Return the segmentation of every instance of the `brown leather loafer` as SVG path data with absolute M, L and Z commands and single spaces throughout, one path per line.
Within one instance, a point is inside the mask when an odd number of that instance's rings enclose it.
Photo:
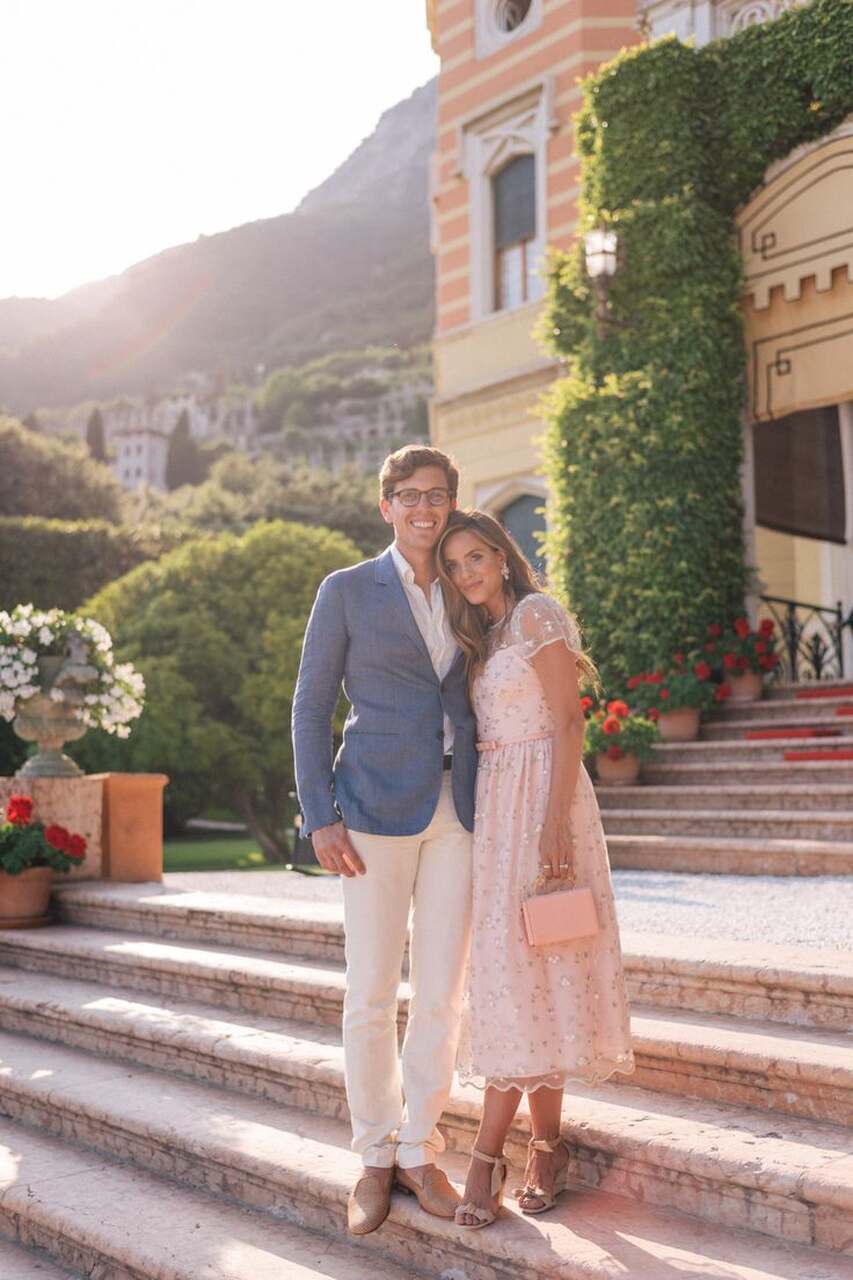
M 365 1235 L 377 1229 L 385 1220 L 389 1212 L 391 1192 L 394 1180 L 394 1167 L 386 1169 L 373 1169 L 360 1177 L 350 1193 L 347 1204 L 347 1219 L 349 1232 L 354 1235 Z
M 396 1172 L 396 1185 L 406 1193 L 415 1195 L 422 1209 L 437 1217 L 451 1219 L 461 1202 L 461 1198 L 450 1184 L 445 1174 L 433 1164 L 426 1169 L 421 1184 L 407 1170 L 398 1168 Z

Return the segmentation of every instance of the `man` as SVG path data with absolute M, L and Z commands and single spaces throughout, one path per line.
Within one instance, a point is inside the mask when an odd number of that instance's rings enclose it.
M 432 448 L 409 446 L 387 457 L 380 474 L 382 516 L 395 532 L 392 546 L 377 558 L 332 574 L 321 584 L 307 628 L 293 708 L 293 730 L 297 785 L 303 820 L 321 866 L 343 876 L 347 971 L 343 1026 L 347 1092 L 355 1149 L 365 1167 L 348 1200 L 348 1223 L 353 1235 L 375 1230 L 387 1216 L 394 1179 L 429 1212 L 451 1218 L 460 1200 L 434 1161 L 445 1144 L 435 1125 L 448 1098 L 454 1065 L 469 928 L 470 866 L 476 767 L 475 724 L 468 700 L 463 658 L 450 632 L 436 575 L 435 548 L 457 499 L 458 472 L 448 456 Z M 411 910 L 409 1019 L 400 1063 L 397 1052 L 397 991 Z M 341 749 L 333 765 L 331 723 L 342 684 L 350 705 Z

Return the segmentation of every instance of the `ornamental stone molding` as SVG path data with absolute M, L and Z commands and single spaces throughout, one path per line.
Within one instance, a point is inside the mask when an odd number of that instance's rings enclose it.
M 800 6 L 809 0 L 638 0 L 639 21 L 641 26 L 652 40 L 674 33 L 680 40 L 692 39 L 698 47 L 714 39 L 734 35 L 752 26 L 776 19 L 789 10 Z

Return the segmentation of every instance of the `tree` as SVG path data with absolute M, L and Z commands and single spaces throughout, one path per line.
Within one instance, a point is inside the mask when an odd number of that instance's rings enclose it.
M 41 425 L 35 412 L 31 410 L 21 421 L 22 425 L 29 430 L 37 433 L 41 431 Z
M 90 457 L 80 442 L 66 443 L 39 436 L 11 418 L 0 418 L 0 515 L 32 515 L 64 520 L 103 519 L 113 523 L 121 521 L 122 490 L 111 470 Z
M 106 458 L 106 450 L 103 418 L 100 409 L 96 406 L 90 415 L 87 423 L 86 440 L 90 455 L 97 461 L 104 462 Z
M 204 468 L 198 447 L 191 435 L 188 411 L 183 409 L 172 432 L 169 445 L 166 468 L 166 482 L 170 491 L 184 485 L 193 485 L 201 483 L 204 478 Z
M 104 734 L 89 734 L 74 754 L 88 766 L 166 772 L 171 778 L 165 801 L 172 828 L 204 810 L 208 804 L 227 805 L 243 818 L 266 856 L 285 861 L 293 809 L 289 796 L 295 785 L 289 723 L 303 634 L 317 587 L 325 575 L 360 559 L 355 544 L 333 532 L 277 521 L 260 523 L 240 538 L 227 534 L 186 544 L 156 562 L 146 563 L 99 593 L 85 608 L 112 632 L 120 659 L 133 661 L 146 677 L 147 707 L 128 741 L 115 743 Z

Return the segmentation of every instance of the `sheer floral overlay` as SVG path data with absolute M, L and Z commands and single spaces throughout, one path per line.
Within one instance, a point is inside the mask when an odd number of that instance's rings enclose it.
M 628 1009 L 606 847 L 595 793 L 585 769 L 581 766 L 572 805 L 576 882 L 593 890 L 601 930 L 592 938 L 538 949 L 527 943 L 520 904 L 530 891 L 539 869 L 539 843 L 551 781 L 553 720 L 531 658 L 544 646 L 560 642 L 576 653 L 581 645 L 576 624 L 549 595 L 537 594 L 521 599 L 506 626 L 496 629 L 492 652 L 474 684 L 473 697 L 481 749 L 474 834 L 472 947 L 467 975 L 461 1038 L 457 1065 L 461 1082 L 531 1091 L 544 1086 L 558 1087 L 571 1080 L 595 1083 L 617 1072 L 633 1072 Z

